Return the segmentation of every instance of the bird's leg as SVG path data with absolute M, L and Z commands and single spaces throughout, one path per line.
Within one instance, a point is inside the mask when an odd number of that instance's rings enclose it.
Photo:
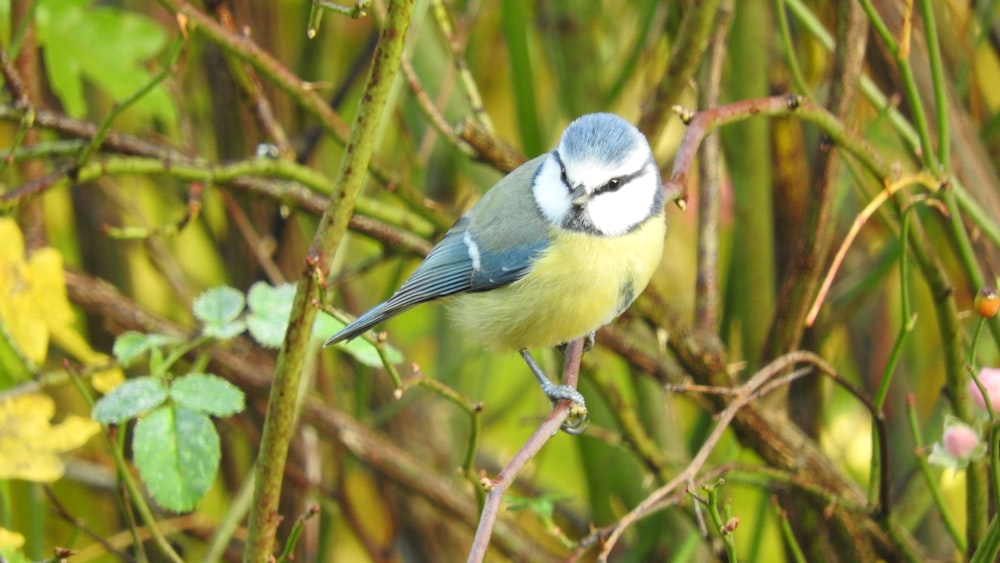
M 574 406 L 567 421 L 562 426 L 563 430 L 571 434 L 580 434 L 586 429 L 587 411 L 584 397 L 578 390 L 568 385 L 558 385 L 553 383 L 545 374 L 527 350 L 521 349 L 520 354 L 538 381 L 543 392 L 553 405 L 564 399 L 572 402 Z
M 592 331 L 585 336 L 583 352 L 587 352 L 591 350 L 594 346 L 596 341 L 596 332 Z M 569 345 L 569 342 L 565 342 L 556 346 L 556 348 L 565 356 L 567 349 Z

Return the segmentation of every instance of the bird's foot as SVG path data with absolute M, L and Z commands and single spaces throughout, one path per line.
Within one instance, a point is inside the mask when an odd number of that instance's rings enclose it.
M 561 400 L 567 400 L 571 402 L 568 417 L 561 427 L 563 431 L 574 435 L 581 434 L 586 428 L 588 424 L 588 412 L 583 395 L 576 389 L 568 385 L 558 385 L 553 383 L 545 374 L 526 350 L 522 350 L 521 354 L 528 366 L 539 382 L 543 392 L 554 406 Z

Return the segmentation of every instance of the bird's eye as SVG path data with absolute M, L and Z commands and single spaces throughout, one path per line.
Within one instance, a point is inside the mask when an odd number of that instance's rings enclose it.
M 570 185 L 568 177 L 566 170 L 564 166 L 560 166 L 561 181 L 566 185 L 568 186 Z
M 624 182 L 622 178 L 617 177 L 611 179 L 595 191 L 595 195 L 597 194 L 611 192 L 616 191 L 623 186 Z

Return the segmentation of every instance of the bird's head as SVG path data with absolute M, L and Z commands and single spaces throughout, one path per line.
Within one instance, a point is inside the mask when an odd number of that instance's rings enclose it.
M 660 175 L 647 140 L 637 128 L 617 115 L 605 113 L 583 115 L 571 123 L 564 132 L 557 147 L 546 156 L 533 179 L 532 190 L 535 201 L 542 213 L 552 224 L 564 229 L 605 236 L 617 236 L 630 232 L 652 215 L 662 213 L 664 197 Z

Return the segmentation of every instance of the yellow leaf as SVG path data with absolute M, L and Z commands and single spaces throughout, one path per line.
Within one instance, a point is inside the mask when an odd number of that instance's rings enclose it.
M 52 339 L 64 350 L 81 362 L 88 366 L 107 366 L 113 363 L 112 358 L 107 355 L 94 351 L 80 334 L 67 324 L 61 327 L 52 327 Z M 124 375 L 121 369 L 117 367 L 112 367 L 95 372 L 92 376 L 91 382 L 95 388 L 102 393 L 106 394 L 124 381 Z
M 47 247 L 36 250 L 26 261 L 24 255 L 23 237 L 15 221 L 8 218 L 0 218 L 0 256 L 0 318 L 23 357 L 37 365 L 45 361 L 50 338 L 65 351 L 88 366 L 108 364 L 108 357 L 93 350 L 82 336 L 72 326 L 74 315 L 66 290 L 62 256 L 57 250 Z M 107 371 L 102 373 L 95 384 L 106 388 L 112 388 L 123 379 L 121 372 Z
M 21 232 L 15 221 L 9 218 L 0 218 L 0 240 L 6 241 L 4 245 L 0 245 L 0 264 L 14 263 L 22 259 L 24 251 L 23 237 Z
M 20 549 L 25 544 L 25 539 L 23 535 L 0 526 L 0 549 Z
M 95 372 L 92 376 L 91 382 L 94 388 L 102 394 L 108 394 L 125 380 L 122 370 L 118 368 L 112 368 Z
M 0 314 L 10 335 L 26 358 L 37 364 L 44 360 L 48 343 L 48 333 L 44 317 L 36 310 L 31 275 L 24 258 L 23 237 L 15 221 L 8 218 L 0 218 L 0 240 L 4 241 L 0 250 Z
M 72 323 L 74 315 L 67 296 L 63 271 L 63 263 L 61 254 L 53 248 L 45 247 L 34 252 L 28 261 L 27 265 L 32 285 L 31 289 L 35 300 L 37 310 L 49 329 L 66 327 Z
M 16 478 L 40 482 L 49 482 L 57 480 L 63 475 L 64 467 L 58 455 L 81 446 L 100 430 L 100 425 L 91 419 L 70 415 L 57 425 L 51 425 L 51 419 L 55 413 L 55 405 L 50 397 L 39 394 L 27 394 L 0 401 L 0 453 L 0 479 Z

